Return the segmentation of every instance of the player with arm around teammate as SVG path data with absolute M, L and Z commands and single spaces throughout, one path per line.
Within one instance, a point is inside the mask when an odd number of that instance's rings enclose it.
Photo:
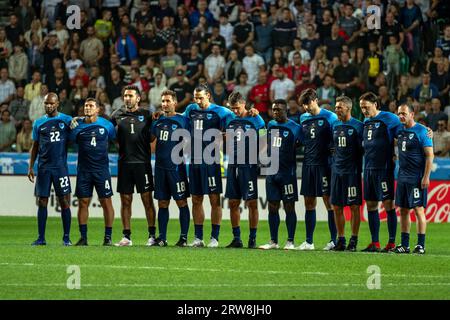
M 250 116 L 249 112 L 246 108 L 246 102 L 244 97 L 238 92 L 232 92 L 228 99 L 230 107 L 236 117 L 232 117 L 228 118 L 226 125 L 227 149 L 233 149 L 232 156 L 229 160 L 227 171 L 227 180 L 225 197 L 229 199 L 230 213 L 230 217 L 233 233 L 233 240 L 226 248 L 242 248 L 243 244 L 241 239 L 240 220 L 240 208 L 241 199 L 244 200 L 249 211 L 249 223 L 250 231 L 248 243 L 248 248 L 252 249 L 256 248 L 256 235 L 259 216 L 258 209 L 258 190 L 257 186 L 258 178 L 258 169 L 257 157 L 253 157 L 257 152 L 260 130 L 265 128 L 265 123 L 261 116 Z
M 155 165 L 155 192 L 154 196 L 158 201 L 158 227 L 160 233 L 153 246 L 167 246 L 167 226 L 169 218 L 169 206 L 171 197 L 175 200 L 179 209 L 179 218 L 181 230 L 179 241 L 175 245 L 183 248 L 187 246 L 187 238 L 189 227 L 190 214 L 187 199 L 189 196 L 189 187 L 188 183 L 185 163 L 175 164 L 171 158 L 174 147 L 181 142 L 178 140 L 172 140 L 172 136 L 176 130 L 184 129 L 189 131 L 189 120 L 185 117 L 175 112 L 177 104 L 177 97 L 175 92 L 170 90 L 166 90 L 161 93 L 161 107 L 164 114 L 157 120 L 152 122 L 151 135 L 151 142 L 156 140 Z M 177 155 L 182 157 L 182 154 Z
M 349 97 L 341 96 L 336 99 L 335 112 L 339 120 L 333 124 L 333 139 L 334 147 L 331 182 L 331 203 L 333 206 L 338 235 L 338 240 L 336 245 L 333 250 L 338 251 L 356 251 L 360 222 L 360 207 L 362 203 L 362 185 L 361 181 L 362 169 L 362 160 L 363 152 L 362 147 L 363 123 L 351 117 L 352 101 Z M 346 246 L 344 206 L 349 206 L 351 211 L 351 226 L 352 234 L 348 246 Z
M 28 171 L 28 179 L 33 183 L 35 176 L 33 167 L 38 156 L 38 173 L 36 178 L 35 195 L 38 199 L 38 211 L 37 215 L 38 225 L 38 239 L 31 244 L 33 245 L 46 245 L 45 234 L 46 222 L 48 213 L 47 208 L 52 183 L 61 208 L 61 215 L 63 226 L 63 245 L 68 246 L 72 245 L 70 238 L 71 215 L 70 206 L 70 197 L 71 189 L 67 164 L 67 144 L 69 139 L 71 117 L 62 113 L 58 113 L 59 100 L 57 94 L 50 92 L 44 98 L 45 115 L 34 122 L 33 126 L 32 137 L 33 143 L 30 152 L 30 161 Z
M 302 127 L 287 117 L 287 104 L 285 100 L 281 99 L 276 99 L 273 104 L 272 109 L 274 119 L 268 123 L 267 133 L 268 149 L 271 150 L 278 149 L 279 171 L 275 174 L 266 176 L 266 188 L 267 198 L 269 205 L 269 213 L 268 218 L 271 240 L 266 244 L 258 247 L 261 249 L 267 250 L 272 249 L 278 249 L 278 232 L 280 221 L 279 211 L 281 199 L 283 204 L 286 215 L 286 224 L 288 236 L 284 249 L 288 250 L 295 249 L 294 240 L 297 222 L 297 218 L 295 210 L 295 202 L 298 201 L 298 190 L 296 172 L 296 147 L 298 146 L 302 136 Z
M 395 248 L 394 252 L 399 253 L 409 253 L 410 213 L 413 208 L 417 221 L 417 230 L 418 242 L 414 249 L 414 253 L 425 254 L 425 240 L 426 224 L 425 209 L 427 202 L 427 189 L 430 183 L 430 174 L 434 156 L 432 139 L 427 136 L 427 128 L 419 124 L 414 121 L 414 110 L 410 105 L 403 104 L 398 109 L 398 114 L 403 127 L 397 134 L 397 142 L 399 158 L 399 170 L 397 180 L 397 185 L 395 199 L 395 203 L 400 209 L 401 244 Z
M 76 195 L 79 201 L 78 216 L 78 220 L 81 237 L 76 246 L 88 246 L 87 225 L 89 213 L 89 206 L 93 193 L 94 186 L 104 213 L 105 230 L 103 246 L 112 246 L 112 227 L 114 219 L 114 210 L 112 204 L 111 198 L 113 194 L 112 189 L 108 154 L 109 142 L 115 139 L 116 133 L 112 123 L 98 115 L 100 109 L 97 101 L 93 98 L 87 98 L 84 107 L 84 111 L 85 117 L 78 120 L 78 126 L 71 131 L 71 140 L 78 144 L 79 148 L 78 155 L 77 176 Z

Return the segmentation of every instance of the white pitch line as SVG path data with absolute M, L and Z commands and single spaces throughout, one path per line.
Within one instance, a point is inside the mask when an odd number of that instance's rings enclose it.
M 332 276 L 341 275 L 342 274 L 327 272 L 292 271 L 261 270 L 247 270 L 225 269 L 190 268 L 171 267 L 161 266 L 139 266 L 117 265 L 77 265 L 81 268 L 99 268 L 103 269 L 107 268 L 116 269 L 124 269 L 131 270 L 129 269 L 152 270 L 179 271 L 206 272 L 252 273 L 267 274 L 279 274 L 302 275 Z M 62 268 L 66 268 L 70 265 L 75 265 L 73 264 L 45 264 L 23 263 L 0 263 L 0 267 L 5 266 L 43 267 Z M 415 278 L 450 278 L 450 274 L 434 275 L 421 275 L 399 274 L 391 274 L 381 273 L 381 277 L 392 277 Z M 345 275 L 366 277 L 367 273 L 345 273 Z

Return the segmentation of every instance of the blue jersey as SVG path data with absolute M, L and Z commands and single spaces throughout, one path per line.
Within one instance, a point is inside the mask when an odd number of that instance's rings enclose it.
M 364 169 L 380 169 L 393 170 L 395 165 L 393 160 L 394 152 L 394 139 L 397 133 L 402 127 L 400 120 L 396 115 L 390 112 L 381 111 L 377 116 L 370 118 L 365 118 L 364 122 L 363 145 L 365 154 L 364 157 Z
M 300 118 L 302 114 L 299 112 L 293 113 L 293 114 L 288 111 L 287 114 L 288 119 L 289 119 L 297 123 L 298 124 L 300 124 Z
M 32 136 L 33 140 L 39 143 L 38 156 L 38 169 L 48 169 L 66 167 L 67 165 L 67 145 L 70 132 L 70 123 L 72 119 L 70 116 L 59 112 L 55 117 L 49 117 L 46 115 L 36 120 L 33 125 Z
M 171 154 L 174 147 L 179 144 L 182 138 L 176 141 L 172 141 L 172 135 L 176 129 L 184 129 L 189 130 L 189 119 L 179 113 L 171 117 L 161 116 L 157 121 L 152 123 L 151 134 L 156 137 L 157 141 L 156 145 L 155 160 L 155 166 L 161 168 L 172 170 L 178 170 L 178 165 L 174 164 L 171 158 Z M 182 156 L 182 152 L 180 155 Z
M 279 173 L 293 175 L 296 171 L 296 144 L 302 140 L 302 127 L 293 121 L 288 119 L 285 123 L 281 123 L 274 120 L 271 120 L 268 124 L 267 134 L 269 155 L 271 148 L 279 148 Z
M 233 118 L 229 117 L 225 128 L 228 132 L 228 130 L 234 131 L 238 130 L 242 130 L 244 132 L 237 131 L 233 142 L 227 140 L 227 144 L 233 143 L 234 157 L 232 163 L 236 165 L 254 165 L 257 163 L 250 163 L 250 151 L 255 151 L 258 155 L 258 150 L 260 129 L 262 129 L 265 127 L 265 123 L 261 116 L 258 115 L 254 117 L 250 116 L 246 117 L 237 117 Z M 245 138 L 244 142 L 241 147 L 241 142 L 244 137 L 245 136 L 241 136 L 250 130 L 253 130 L 254 136 L 249 136 L 255 139 Z M 239 155 L 241 151 L 245 151 L 245 163 L 238 163 Z
M 409 128 L 404 127 L 398 132 L 397 139 L 399 158 L 399 166 L 398 181 L 415 183 L 423 177 L 426 159 L 425 158 L 424 147 L 433 147 L 432 139 L 427 136 L 427 127 L 417 123 L 413 127 Z
M 70 139 L 79 145 L 78 160 L 78 171 L 94 172 L 98 172 L 109 169 L 109 162 L 108 153 L 109 141 L 116 139 L 116 133 L 113 124 L 109 121 L 99 116 L 96 121 L 92 123 L 85 123 L 85 119 L 79 119 L 79 124 L 71 133 Z
M 363 154 L 362 150 L 363 130 L 363 123 L 353 118 L 346 122 L 338 121 L 333 124 L 333 142 L 335 151 L 333 157 L 333 172 L 340 174 L 354 174 L 362 172 L 362 158 Z
M 302 142 L 305 146 L 304 151 L 304 165 L 310 165 L 329 166 L 330 150 L 332 143 L 332 125 L 337 121 L 337 117 L 334 113 L 322 108 L 318 115 L 312 115 L 309 113 L 304 113 L 300 118 L 304 138 Z
M 202 160 L 203 151 L 212 141 L 203 141 L 203 135 L 207 129 L 215 129 L 223 131 L 228 120 L 235 117 L 234 113 L 230 110 L 224 107 L 213 104 L 210 104 L 207 109 L 201 109 L 198 104 L 193 104 L 187 105 L 187 107 L 183 115 L 190 119 L 191 142 L 192 150 L 191 155 L 191 159 Z M 202 146 L 202 154 L 194 154 L 194 147 L 200 143 Z

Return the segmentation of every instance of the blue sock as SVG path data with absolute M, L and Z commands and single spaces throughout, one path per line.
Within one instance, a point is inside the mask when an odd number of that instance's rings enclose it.
M 337 232 L 337 230 L 334 217 L 334 211 L 332 210 L 328 210 L 328 225 L 330 233 L 330 240 L 333 241 L 334 244 L 336 244 Z
M 199 225 L 195 224 L 194 226 L 195 230 L 195 238 L 202 240 L 203 240 L 203 225 Z
M 338 242 L 340 242 L 344 245 L 346 245 L 346 238 L 344 237 L 338 237 Z
M 389 238 L 389 242 L 391 243 L 395 243 L 396 234 L 397 226 L 397 217 L 395 209 L 392 209 L 387 211 L 387 219 Z
M 280 218 L 278 210 L 273 212 L 269 211 L 269 217 L 268 215 L 269 224 L 271 239 L 273 242 L 278 243 L 278 231 L 280 223 Z
M 240 236 L 240 226 L 236 226 L 238 227 L 232 227 L 232 232 L 235 240 L 239 240 L 241 239 Z
M 250 239 L 256 239 L 257 228 L 250 228 L 249 240 Z
M 316 222 L 316 210 L 314 209 L 312 210 L 306 210 L 305 215 L 306 235 L 306 242 L 310 243 L 308 244 L 313 244 L 313 236 L 315 228 Z
M 105 238 L 111 239 L 112 237 L 112 227 L 105 227 Z
M 71 217 L 71 213 L 70 206 L 69 208 L 64 209 L 63 208 L 61 212 L 61 216 L 63 227 L 63 241 L 69 241 L 70 237 Z
M 86 239 L 87 239 L 87 224 L 86 224 L 81 225 L 80 223 L 79 228 L 79 229 L 81 236 L 81 238 Z
M 46 224 L 48 213 L 47 207 L 38 207 L 38 218 L 37 216 L 38 224 L 38 234 L 39 240 L 45 240 L 45 234 Z
M 368 211 L 368 219 L 370 232 L 371 234 L 372 242 L 379 242 L 379 238 L 380 220 L 378 210 L 374 210 L 372 211 Z
M 220 227 L 220 225 L 216 224 L 212 224 L 211 238 L 215 238 L 218 242 L 219 239 Z
M 163 240 L 166 240 L 167 236 L 167 227 L 169 219 L 169 212 L 168 208 L 159 208 L 158 213 L 158 222 L 159 234 L 159 238 Z
M 409 241 L 410 239 L 410 234 L 408 233 L 402 232 L 401 235 L 401 245 L 405 247 L 409 247 L 410 245 Z
M 294 238 L 296 229 L 297 221 L 297 217 L 295 211 L 293 212 L 287 212 L 286 215 L 286 221 L 285 219 L 287 229 L 288 237 L 287 241 L 294 241 Z
M 181 232 L 180 237 L 187 239 L 188 231 L 189 231 L 190 213 L 189 208 L 190 207 L 187 206 L 179 208 L 180 212 L 179 217 Z
M 421 247 L 425 248 L 425 234 L 418 234 L 418 243 L 416 244 L 423 246 Z

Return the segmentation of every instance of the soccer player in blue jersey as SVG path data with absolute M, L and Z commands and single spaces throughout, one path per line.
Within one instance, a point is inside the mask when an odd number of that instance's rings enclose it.
M 434 156 L 432 139 L 427 136 L 427 128 L 419 124 L 414 121 L 414 109 L 410 106 L 403 104 L 398 109 L 398 114 L 403 127 L 398 133 L 397 140 L 399 159 L 399 170 L 397 180 L 397 185 L 395 199 L 395 203 L 400 209 L 401 217 L 400 221 L 401 233 L 401 244 L 394 249 L 395 253 L 409 253 L 410 213 L 411 209 L 414 210 L 417 220 L 417 231 L 418 241 L 413 252 L 420 254 L 425 254 L 425 240 L 426 224 L 425 209 L 427 202 L 427 189 L 430 183 L 430 174 Z
M 332 138 L 332 126 L 337 120 L 337 116 L 333 113 L 325 109 L 320 108 L 318 104 L 318 99 L 316 91 L 312 89 L 306 89 L 300 97 L 301 104 L 305 108 L 306 112 L 300 118 L 303 133 L 304 159 L 302 169 L 302 180 L 300 192 L 304 197 L 306 212 L 305 216 L 306 232 L 306 241 L 299 246 L 298 250 L 314 250 L 313 237 L 316 221 L 316 209 L 317 197 L 322 197 L 323 201 L 328 212 L 328 223 L 330 234 L 330 240 L 323 249 L 328 250 L 333 249 L 336 243 L 337 232 L 333 212 L 330 201 L 331 155 Z
M 234 116 L 232 111 L 224 107 L 211 103 L 211 94 L 207 85 L 199 85 L 194 91 L 194 99 L 195 103 L 188 105 L 183 115 L 189 118 L 190 122 L 192 153 L 191 151 L 191 162 L 189 168 L 189 183 L 192 196 L 193 209 L 192 207 L 195 232 L 195 238 L 191 246 L 196 247 L 204 247 L 203 234 L 204 213 L 203 206 L 203 197 L 208 194 L 211 206 L 211 216 L 212 230 L 210 240 L 208 247 L 214 248 L 219 246 L 218 242 L 222 215 L 222 210 L 220 202 L 220 195 L 222 191 L 221 168 L 219 163 L 207 164 L 204 160 L 203 153 L 211 142 L 203 137 L 204 133 L 211 129 L 223 131 L 227 119 Z M 211 156 L 214 158 L 220 158 L 213 150 Z M 257 114 L 257 110 L 253 108 L 250 111 L 251 114 Z M 200 155 L 195 150 L 201 150 Z
M 297 222 L 297 218 L 295 210 L 295 203 L 298 199 L 298 192 L 296 172 L 296 148 L 301 139 L 302 133 L 302 128 L 295 121 L 288 119 L 287 110 L 287 104 L 285 100 L 278 99 L 273 102 L 272 110 L 274 119 L 268 123 L 267 136 L 268 146 L 269 150 L 276 148 L 279 150 L 279 171 L 275 174 L 266 177 L 266 188 L 267 198 L 269 205 L 269 212 L 268 219 L 269 223 L 271 240 L 266 244 L 258 247 L 261 249 L 278 249 L 278 231 L 280 223 L 279 209 L 281 200 L 283 200 L 283 204 L 286 215 L 286 223 L 288 238 L 284 248 L 285 250 L 295 249 L 294 240 Z
M 331 182 L 331 203 L 334 209 L 336 225 L 338 234 L 338 240 L 336 245 L 333 250 L 338 251 L 356 251 L 360 222 L 360 207 L 362 203 L 362 182 L 361 184 L 363 148 L 362 150 L 363 128 L 363 123 L 351 117 L 352 101 L 349 97 L 341 96 L 336 99 L 335 112 L 339 120 L 333 124 L 333 139 L 334 147 Z M 346 246 L 344 206 L 349 206 L 352 214 L 351 223 L 352 234 L 348 246 Z
M 80 240 L 75 244 L 78 246 L 88 246 L 87 227 L 88 217 L 89 213 L 88 209 L 92 196 L 94 186 L 103 210 L 105 225 L 105 231 L 103 245 L 108 246 L 112 246 L 112 227 L 114 219 L 114 210 L 112 204 L 111 198 L 113 194 L 112 189 L 108 154 L 109 142 L 115 139 L 116 133 L 112 123 L 98 115 L 100 109 L 97 101 L 93 98 L 87 98 L 84 107 L 84 113 L 85 117 L 78 120 L 78 126 L 72 130 L 70 139 L 79 145 L 78 156 L 76 195 L 79 201 L 78 218 L 79 228 L 81 236 Z
M 152 123 L 151 134 L 151 141 L 156 140 L 155 179 L 155 193 L 154 197 L 158 200 L 158 217 L 159 237 L 155 239 L 153 246 L 167 246 L 167 227 L 169 219 L 169 207 L 171 196 L 175 200 L 179 209 L 179 218 L 181 229 L 180 237 L 175 246 L 186 247 L 190 215 L 187 199 L 189 196 L 189 188 L 185 164 L 175 164 L 171 157 L 173 149 L 181 141 L 172 140 L 173 133 L 177 130 L 184 129 L 189 130 L 189 119 L 175 112 L 177 104 L 177 96 L 175 92 L 170 90 L 164 90 L 161 95 L 161 107 L 164 115 Z
M 233 233 L 233 240 L 226 248 L 242 248 L 243 244 L 241 239 L 240 220 L 240 208 L 241 198 L 245 203 L 249 210 L 249 223 L 250 231 L 248 243 L 248 248 L 256 249 L 256 235 L 259 216 L 257 200 L 258 200 L 258 187 L 257 189 L 258 172 L 257 153 L 257 148 L 259 144 L 259 138 L 260 130 L 265 128 L 265 123 L 261 116 L 250 116 L 249 112 L 246 108 L 246 102 L 244 97 L 238 92 L 232 92 L 228 98 L 228 102 L 231 109 L 236 116 L 235 118 L 228 118 L 225 128 L 226 128 L 227 150 L 231 152 L 227 169 L 227 180 L 225 197 L 229 199 L 230 215 Z
M 397 225 L 397 217 L 394 205 L 394 170 L 395 166 L 394 157 L 394 139 L 397 133 L 402 127 L 399 119 L 394 113 L 381 111 L 379 109 L 380 104 L 376 95 L 371 92 L 367 92 L 360 97 L 360 108 L 365 117 L 364 122 L 363 142 L 364 150 L 364 198 L 367 204 L 369 228 L 371 233 L 372 241 L 363 251 L 368 252 L 380 252 L 379 236 L 380 220 L 378 210 L 378 204 L 381 200 L 387 212 L 387 220 L 389 235 L 389 240 L 382 252 L 388 252 L 395 249 L 395 241 Z
M 59 103 L 58 97 L 55 93 L 48 93 L 44 98 L 44 106 L 46 115 L 36 120 L 33 125 L 32 135 L 33 143 L 30 153 L 30 161 L 28 171 L 28 178 L 33 184 L 35 176 L 33 168 L 38 155 L 38 171 L 36 179 L 35 196 L 38 197 L 38 211 L 37 215 L 38 225 L 38 239 L 31 244 L 34 245 L 46 245 L 45 231 L 48 212 L 47 209 L 49 195 L 52 183 L 61 208 L 61 215 L 63 227 L 63 245 L 67 246 L 71 246 L 70 235 L 71 218 L 70 203 L 70 197 L 71 189 L 67 164 L 67 145 L 70 132 L 70 127 L 71 117 L 57 111 Z

